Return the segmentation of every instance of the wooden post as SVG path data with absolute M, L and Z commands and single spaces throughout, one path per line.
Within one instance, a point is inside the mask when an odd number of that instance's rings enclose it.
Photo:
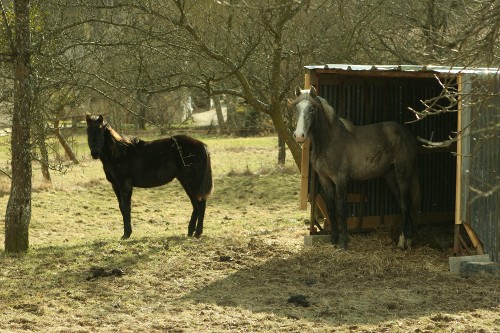
M 315 233 L 315 224 L 316 216 L 315 212 L 316 198 L 316 174 L 313 170 L 311 173 L 310 194 L 311 209 L 310 212 L 310 235 L 316 234 Z
M 455 212 L 454 249 L 454 253 L 456 254 L 460 252 L 460 245 L 459 238 L 460 228 L 460 224 L 462 224 L 461 215 L 461 202 L 462 180 L 461 174 L 462 160 L 462 140 L 461 136 L 462 124 L 462 102 L 463 95 L 459 100 L 458 106 L 457 123 L 457 127 L 458 137 L 456 147 L 457 147 L 456 176 L 455 208 Z M 461 95 L 463 87 L 462 75 L 458 75 L 457 79 L 458 87 L 458 91 Z
M 302 147 L 301 170 L 301 174 L 300 197 L 300 210 L 307 210 L 307 204 L 309 192 L 309 169 L 310 163 L 309 165 L 310 147 L 310 139 L 306 137 L 306 141 L 303 143 Z
M 302 145 L 301 171 L 301 176 L 300 199 L 300 210 L 307 210 L 307 204 L 309 192 L 309 178 L 310 156 L 310 138 L 308 137 Z M 310 74 L 304 74 L 304 89 L 310 89 L 310 78 L 311 80 Z

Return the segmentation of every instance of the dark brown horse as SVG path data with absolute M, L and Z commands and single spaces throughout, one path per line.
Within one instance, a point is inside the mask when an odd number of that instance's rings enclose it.
M 92 157 L 101 160 L 107 180 L 111 183 L 119 203 L 119 207 L 123 217 L 124 229 L 123 239 L 129 238 L 132 232 L 131 221 L 131 199 L 133 187 L 149 188 L 164 185 L 177 178 L 192 202 L 193 210 L 188 228 L 188 236 L 200 237 L 203 231 L 203 224 L 207 198 L 213 188 L 211 165 L 210 155 L 205 144 L 188 136 L 179 135 L 147 142 L 137 138 L 129 139 L 122 136 L 113 129 L 104 120 L 102 116 L 94 116 L 86 115 L 88 142 Z
M 310 158 L 312 167 L 317 173 L 332 224 L 331 240 L 334 245 L 339 241 L 339 223 L 341 233 L 340 244 L 345 250 L 349 240 L 347 226 L 345 205 L 347 192 L 347 184 L 349 180 L 367 180 L 379 177 L 384 177 L 391 191 L 395 196 L 401 209 L 403 225 L 398 245 L 402 249 L 411 247 L 415 224 L 420 207 L 420 192 L 417 168 L 417 141 L 415 136 L 401 124 L 394 122 L 385 122 L 362 126 L 355 126 L 347 120 L 338 117 L 333 107 L 328 104 L 326 100 L 316 95 L 316 91 L 313 86 L 309 91 L 296 89 L 296 100 L 292 103 L 298 111 L 297 125 L 294 135 L 297 142 L 302 143 L 308 135 L 311 139 L 311 154 Z

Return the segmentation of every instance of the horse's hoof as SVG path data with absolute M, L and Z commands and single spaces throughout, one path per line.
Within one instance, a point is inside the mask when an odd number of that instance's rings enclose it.
M 131 233 L 126 233 L 120 238 L 123 240 L 130 238 Z
M 412 247 L 412 239 L 408 238 L 408 239 L 405 238 L 403 234 L 401 234 L 399 238 L 399 241 L 397 247 L 398 249 L 403 251 L 406 249 L 410 250 Z
M 200 234 L 196 233 L 194 236 L 194 237 L 199 239 L 201 236 L 201 232 Z
M 187 236 L 188 234 L 188 237 L 192 237 L 193 236 L 193 232 L 188 232 Z
M 402 233 L 399 237 L 399 239 L 397 247 L 398 249 L 403 250 L 405 249 L 405 238 L 403 234 Z
M 340 238 L 340 246 L 342 250 L 347 250 L 349 241 L 350 239 L 348 235 L 346 235 L 342 234 Z

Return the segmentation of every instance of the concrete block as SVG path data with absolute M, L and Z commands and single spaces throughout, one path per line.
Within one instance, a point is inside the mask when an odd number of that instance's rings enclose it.
M 317 244 L 323 244 L 330 243 L 330 235 L 307 235 L 305 236 L 304 237 L 304 245 L 307 246 L 313 246 Z
M 498 278 L 500 278 L 500 263 L 491 262 L 491 261 L 489 262 L 462 262 L 460 269 L 460 276 L 465 278 L 481 274 L 488 274 Z
M 460 273 L 461 263 L 464 262 L 490 262 L 491 260 L 489 255 L 488 254 L 484 254 L 482 255 L 462 256 L 454 257 L 450 257 L 449 260 L 450 273 L 454 274 L 455 275 L 459 275 Z

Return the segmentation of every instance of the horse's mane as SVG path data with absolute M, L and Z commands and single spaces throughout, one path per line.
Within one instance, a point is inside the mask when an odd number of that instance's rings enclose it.
M 329 122 L 332 123 L 335 117 L 337 117 L 336 111 L 335 110 L 324 98 L 317 96 L 317 98 L 320 102 L 326 116 Z
M 323 98 L 318 96 L 317 98 L 318 98 L 320 102 L 328 121 L 332 124 L 334 119 L 337 118 L 341 121 L 345 128 L 350 132 L 352 132 L 354 128 L 354 125 L 348 120 L 344 118 L 338 117 L 334 108 Z
M 119 158 L 125 156 L 128 148 L 136 144 L 140 139 L 133 137 L 132 138 L 121 135 L 108 124 L 106 122 L 105 126 L 109 135 L 109 137 L 113 143 L 111 149 L 113 158 Z

